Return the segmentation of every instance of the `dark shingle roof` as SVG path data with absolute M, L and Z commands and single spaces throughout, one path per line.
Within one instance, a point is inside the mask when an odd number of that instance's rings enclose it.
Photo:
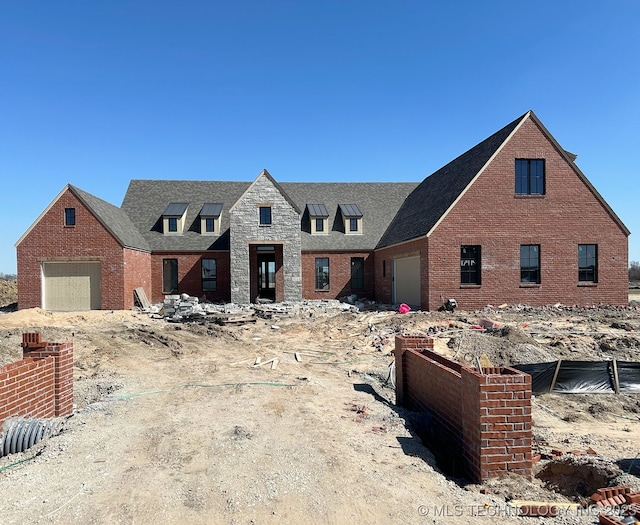
M 282 182 L 281 186 L 300 209 L 305 209 L 305 203 L 323 202 L 328 212 L 329 235 L 311 235 L 308 223 L 309 217 L 307 210 L 302 216 L 302 249 L 307 251 L 314 250 L 322 251 L 345 250 L 372 250 L 410 192 L 417 187 L 416 183 L 288 183 Z M 361 213 L 363 234 L 345 234 L 340 205 L 346 202 L 355 203 Z
M 186 251 L 229 250 L 229 216 L 228 211 L 249 186 L 248 182 L 169 180 L 131 180 L 122 204 L 122 210 L 130 216 L 132 221 L 154 251 Z M 161 220 L 163 212 L 170 202 L 184 202 L 189 204 L 186 214 L 185 231 L 180 235 L 165 236 L 162 232 Z M 220 217 L 221 236 L 202 235 L 199 231 L 200 222 L 199 215 L 205 203 L 220 203 L 223 207 Z
M 139 232 L 127 214 L 121 209 L 105 201 L 74 186 L 69 184 L 68 186 L 70 190 L 96 217 L 118 241 L 125 247 L 145 251 L 150 251 L 149 244 Z
M 427 235 L 430 231 L 514 130 L 529 113 L 526 113 L 455 159 L 426 178 L 407 198 L 378 244 L 379 248 L 399 243 Z
M 153 251 L 184 251 L 229 250 L 229 210 L 250 186 L 250 182 L 198 181 L 132 180 L 122 203 L 122 210 L 128 214 Z M 279 183 L 280 190 L 286 193 L 291 203 L 300 210 L 305 210 L 302 217 L 302 250 L 373 250 L 382 234 L 408 194 L 416 187 L 417 183 Z M 186 214 L 185 231 L 182 235 L 167 236 L 162 234 L 161 221 L 162 214 L 169 203 L 179 201 L 189 204 Z M 221 234 L 218 238 L 199 234 L 199 220 L 198 216 L 205 204 L 217 201 L 222 207 L 220 218 Z M 363 235 L 345 235 L 338 205 L 344 202 L 356 203 L 363 216 Z M 305 231 L 304 224 L 309 215 L 307 203 L 323 203 L 330 230 L 328 235 L 310 235 L 310 228 Z

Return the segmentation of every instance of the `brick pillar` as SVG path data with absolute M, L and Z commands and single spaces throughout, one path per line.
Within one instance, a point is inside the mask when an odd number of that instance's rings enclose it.
M 73 410 L 73 343 L 44 343 L 43 347 L 39 337 L 35 349 L 28 345 L 23 347 L 23 358 L 29 358 L 42 359 L 50 356 L 54 358 L 54 416 L 63 416 L 72 414 Z
M 409 349 L 419 351 L 426 348 L 432 350 L 434 346 L 434 342 L 433 338 L 427 337 L 396 336 L 395 345 L 395 379 L 396 405 L 403 406 L 405 402 L 404 365 L 403 353 Z
M 464 451 L 472 478 L 482 481 L 508 473 L 515 473 L 531 479 L 532 473 L 532 453 L 531 376 L 509 367 L 495 367 L 483 369 L 484 375 L 473 369 L 465 367 L 461 370 L 463 394 L 463 430 L 465 447 Z

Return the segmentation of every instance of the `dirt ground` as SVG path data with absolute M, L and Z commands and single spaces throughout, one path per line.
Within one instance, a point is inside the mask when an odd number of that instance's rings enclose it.
M 46 341 L 74 341 L 75 415 L 65 420 L 64 431 L 24 452 L 0 458 L 0 514 L 3 523 L 209 523 L 213 524 L 312 523 L 449 524 L 488 523 L 584 524 L 597 522 L 597 512 L 570 510 L 555 518 L 517 518 L 511 500 L 580 502 L 599 486 L 625 484 L 640 491 L 639 466 L 633 461 L 640 452 L 640 395 L 542 395 L 533 400 L 534 437 L 542 450 L 595 451 L 596 455 L 567 455 L 555 460 L 544 460 L 536 465 L 537 477 L 531 482 L 515 476 L 497 479 L 480 486 L 446 476 L 412 429 L 412 413 L 394 405 L 394 390 L 387 384 L 395 334 L 430 334 L 437 338 L 436 350 L 464 360 L 483 352 L 496 365 L 535 361 L 542 357 L 595 360 L 613 355 L 620 359 L 640 361 L 640 308 L 488 307 L 478 312 L 413 312 L 403 315 L 377 307 L 356 313 L 316 304 L 297 312 L 245 324 L 220 326 L 207 319 L 196 322 L 172 323 L 136 311 L 53 313 L 37 309 L 0 312 L 0 364 L 18 359 L 22 332 L 41 331 Z M 506 329 L 481 334 L 470 329 L 482 316 L 493 319 Z M 280 360 L 274 370 L 269 364 L 253 368 L 256 358 Z

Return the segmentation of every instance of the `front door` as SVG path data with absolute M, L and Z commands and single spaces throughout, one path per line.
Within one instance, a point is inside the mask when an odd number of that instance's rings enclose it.
M 257 257 L 258 267 L 258 295 L 260 299 L 267 299 L 273 301 L 275 300 L 276 280 L 276 270 L 275 253 L 259 253 Z

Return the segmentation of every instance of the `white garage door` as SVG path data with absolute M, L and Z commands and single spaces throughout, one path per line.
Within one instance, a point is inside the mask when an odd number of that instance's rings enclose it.
M 394 288 L 394 295 L 393 302 L 397 304 L 404 303 L 419 309 L 421 303 L 420 298 L 420 256 L 406 258 L 395 259 L 393 264 Z
M 100 262 L 49 262 L 43 263 L 44 301 L 44 309 L 52 311 L 81 311 L 101 308 L 101 266 Z

